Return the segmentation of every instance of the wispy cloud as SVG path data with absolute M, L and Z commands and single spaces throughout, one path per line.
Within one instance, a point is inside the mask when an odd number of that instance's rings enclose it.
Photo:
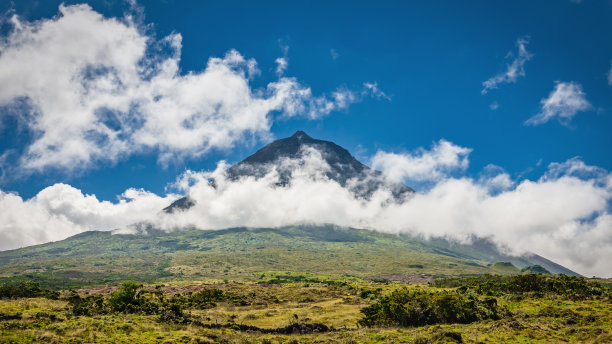
M 20 160 L 20 166 L 30 171 L 40 171 L 49 167 L 76 170 L 92 167 L 98 161 L 114 162 L 133 154 L 144 152 L 157 152 L 160 162 L 200 156 L 214 149 L 227 149 L 248 138 L 268 139 L 275 116 L 304 116 L 314 119 L 345 108 L 358 99 L 352 91 L 340 88 L 329 95 L 314 95 L 310 88 L 294 78 L 283 76 L 287 65 L 286 52 L 277 62 L 278 78 L 259 89 L 252 88 L 249 80 L 259 72 L 256 62 L 231 49 L 224 57 L 211 57 L 204 70 L 182 73 L 179 68 L 183 38 L 177 33 L 158 40 L 128 15 L 123 18 L 106 18 L 87 5 L 59 6 L 59 16 L 28 23 L 13 16 L 13 30 L 0 40 L 0 107 L 21 105 L 20 120 L 33 132 L 33 139 Z
M 511 63 L 507 65 L 506 71 L 496 75 L 483 82 L 484 89 L 480 92 L 484 95 L 491 89 L 497 89 L 499 84 L 504 83 L 515 83 L 519 76 L 525 76 L 525 72 L 524 67 L 525 63 L 533 57 L 533 55 L 527 51 L 526 47 L 529 42 L 529 37 L 524 37 L 517 39 L 516 45 L 518 50 L 516 55 L 509 53 L 506 58 L 514 57 Z
M 612 62 L 611 60 L 611 65 L 610 69 L 608 73 L 608 84 L 612 86 Z
M 383 98 L 387 100 L 391 100 L 391 97 L 389 96 L 381 90 L 379 89 L 378 84 L 377 82 L 369 83 L 370 82 L 366 82 L 362 85 L 364 85 L 364 92 L 365 94 L 369 93 L 373 96 L 379 99 Z
M 289 63 L 288 56 L 289 47 L 290 46 L 282 44 L 279 40 L 279 44 L 283 52 L 283 56 L 276 59 L 275 62 L 277 66 L 276 69 L 276 74 L 279 78 L 283 76 L 288 67 L 288 61 Z
M 542 106 L 540 112 L 526 121 L 525 125 L 537 125 L 545 123 L 552 119 L 556 118 L 562 125 L 567 125 L 578 112 L 590 110 L 592 106 L 586 98 L 586 94 L 584 93 L 580 84 L 573 82 L 557 82 L 554 89 L 547 98 L 543 98 L 541 101 Z
M 330 52 L 332 59 L 336 60 L 339 56 L 339 54 L 335 49 L 331 49 Z

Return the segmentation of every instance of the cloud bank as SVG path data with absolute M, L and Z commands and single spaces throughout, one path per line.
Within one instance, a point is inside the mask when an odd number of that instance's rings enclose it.
M 34 171 L 48 168 L 77 169 L 87 168 L 99 161 L 114 162 L 129 155 L 152 151 L 157 153 L 161 162 L 188 157 L 197 157 L 213 149 L 229 149 L 238 142 L 251 137 L 267 139 L 274 116 L 284 117 L 303 116 L 314 119 L 345 108 L 360 98 L 344 87 L 326 95 L 315 96 L 310 89 L 295 78 L 283 76 L 287 65 L 286 56 L 278 60 L 278 78 L 259 89 L 252 88 L 249 80 L 259 73 L 256 62 L 231 49 L 224 57 L 211 57 L 203 70 L 183 73 L 180 68 L 182 37 L 178 32 L 158 40 L 128 15 L 123 18 L 106 18 L 87 5 L 61 6 L 57 17 L 26 23 L 16 16 L 12 17 L 13 30 L 0 40 L 0 86 L 0 106 L 5 109 L 16 108 L 20 111 L 1 111 L 5 115 L 12 112 L 32 133 L 32 139 L 20 160 L 20 167 Z
M 380 168 L 395 178 L 424 178 L 428 175 L 435 176 L 432 186 L 400 204 L 393 202 L 391 190 L 381 187 L 368 199 L 356 198 L 350 190 L 327 178 L 324 173 L 329 167 L 319 154 L 312 152 L 299 161 L 288 160 L 268 171 L 263 178 L 248 177 L 233 181 L 225 178 L 226 163 L 221 162 L 216 170 L 200 172 L 189 171 L 179 177 L 173 186 L 188 194 L 197 204 L 187 211 L 168 214 L 159 211 L 175 199 L 175 195 L 158 196 L 141 190 L 128 190 L 117 203 L 101 201 L 67 185 L 57 184 L 44 190 L 31 200 L 23 200 L 17 195 L 1 193 L 0 207 L 11 210 L 0 213 L 0 240 L 4 249 L 65 238 L 69 235 L 92 229 L 115 229 L 130 230 L 132 224 L 139 221 L 147 221 L 162 229 L 171 230 L 194 226 L 203 229 L 220 229 L 237 226 L 272 227 L 299 224 L 336 224 L 342 226 L 371 229 L 391 233 L 408 233 L 430 237 L 446 237 L 465 242 L 473 235 L 489 238 L 508 247 L 516 254 L 532 251 L 585 275 L 612 276 L 612 215 L 609 210 L 612 193 L 612 174 L 604 169 L 587 165 L 578 158 L 549 165 L 545 174 L 536 180 L 513 180 L 500 167 L 489 165 L 478 178 L 471 178 L 462 172 L 468 163 L 469 149 L 441 140 L 429 150 L 422 149 L 404 154 L 377 152 L 376 157 L 393 156 L 392 163 L 381 164 Z M 285 187 L 278 187 L 278 178 L 287 166 L 292 166 L 291 183 Z M 216 188 L 208 183 L 214 177 Z
M 172 194 L 161 197 L 143 190 L 129 189 L 119 196 L 117 202 L 102 201 L 97 199 L 95 195 L 86 195 L 80 190 L 66 184 L 58 183 L 44 189 L 31 199 L 25 200 L 16 194 L 0 191 L 0 251 L 58 240 L 89 230 L 107 230 L 123 227 L 135 222 L 145 221 L 153 217 L 164 207 L 178 197 Z
M 419 149 L 412 153 L 401 154 L 379 151 L 371 158 L 371 164 L 373 168 L 383 171 L 392 179 L 398 181 L 416 182 L 427 181 L 438 181 L 450 172 L 454 170 L 465 170 L 469 165 L 468 156 L 471 151 L 471 149 L 458 146 L 443 139 L 434 144 L 431 150 Z
M 578 113 L 592 109 L 592 106 L 586 98 L 586 94 L 584 93 L 580 84 L 573 82 L 557 82 L 554 89 L 547 98 L 541 100 L 542 107 L 540 112 L 526 121 L 525 124 L 534 126 L 545 123 L 552 119 L 557 119 L 562 125 L 568 125 L 573 117 Z

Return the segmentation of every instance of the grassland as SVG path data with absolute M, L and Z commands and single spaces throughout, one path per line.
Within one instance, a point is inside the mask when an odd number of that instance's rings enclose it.
M 249 229 L 240 228 L 217 231 L 186 230 L 167 233 L 150 229 L 135 235 L 113 235 L 107 232 L 88 232 L 57 242 L 0 253 L 0 284 L 17 284 L 27 281 L 40 282 L 42 292 L 5 293 L 0 298 L 0 343 L 423 343 L 465 342 L 470 343 L 503 342 L 507 343 L 612 342 L 612 306 L 609 290 L 603 293 L 565 293 L 558 290 L 583 290 L 584 284 L 520 293 L 511 285 L 502 284 L 524 272 L 539 272 L 527 258 L 504 256 L 483 242 L 471 246 L 440 242 L 427 242 L 418 238 L 379 233 L 365 230 L 302 226 L 298 227 Z M 415 302 L 429 305 L 434 316 L 423 317 L 423 326 L 399 326 L 402 317 L 373 318 L 368 323 L 364 309 L 400 310 L 414 306 L 408 300 L 398 309 L 391 296 L 404 289 L 424 298 Z M 460 324 L 438 319 L 453 319 L 441 307 L 456 307 L 487 307 L 492 296 L 495 300 L 495 315 L 479 312 L 474 322 Z M 128 295 L 120 287 L 127 280 L 144 285 Z M 126 308 L 119 307 L 127 295 L 143 302 Z M 494 274 L 486 288 L 479 287 L 483 274 Z M 206 290 L 223 296 L 201 301 Z M 540 258 L 546 269 L 564 269 Z M 598 282 L 610 288 L 610 280 Z
M 612 341 L 612 303 L 609 292 L 589 297 L 580 297 L 549 293 L 509 293 L 495 297 L 504 314 L 498 319 L 492 319 L 465 324 L 439 324 L 411 327 L 384 326 L 360 327 L 358 321 L 364 317 L 362 308 L 375 304 L 397 289 L 423 290 L 429 293 L 455 292 L 456 288 L 443 288 L 428 284 L 407 284 L 400 282 L 378 282 L 332 275 L 268 271 L 260 281 L 229 281 L 225 283 L 219 280 L 179 281 L 162 285 L 144 285 L 143 290 L 161 293 L 168 299 L 175 295 L 192 295 L 202 290 L 213 289 L 221 290 L 225 298 L 207 307 L 186 307 L 183 312 L 188 321 L 161 321 L 157 314 L 108 312 L 86 316 L 75 315 L 69 297 L 71 291 L 63 290 L 58 300 L 40 298 L 0 299 L 0 343 L 30 343 L 34 342 L 57 343 L 330 343 L 439 343 L 454 342 L 477 343 L 497 342 L 510 343 L 552 343 L 556 342 L 595 343 L 607 343 Z M 300 331 L 296 325 L 293 333 L 264 333 L 270 329 L 284 328 L 294 324 L 323 324 L 328 329 L 320 332 Z M 106 298 L 119 288 L 113 287 L 82 288 L 77 291 L 80 296 L 101 295 Z

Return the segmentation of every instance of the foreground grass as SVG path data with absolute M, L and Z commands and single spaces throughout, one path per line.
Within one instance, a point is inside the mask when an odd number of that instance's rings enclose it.
M 360 309 L 373 304 L 398 288 L 416 288 L 434 293 L 453 288 L 438 288 L 431 285 L 407 285 L 400 283 L 382 283 L 353 279 L 333 281 L 321 279 L 320 282 L 260 283 L 246 282 L 241 283 L 210 281 L 145 286 L 149 290 L 160 290 L 169 296 L 178 293 L 183 294 L 216 287 L 231 298 L 206 309 L 186 308 L 185 313 L 193 322 L 186 324 L 160 322 L 157 315 L 112 313 L 92 316 L 75 316 L 68 301 L 42 298 L 25 298 L 0 300 L 0 343 L 273 343 L 437 343 L 454 342 L 477 343 L 497 342 L 512 343 L 545 343 L 558 342 L 603 343 L 612 342 L 612 304 L 608 295 L 575 300 L 557 295 L 508 294 L 497 297 L 500 306 L 508 310 L 510 314 L 498 320 L 487 320 L 466 324 L 452 324 L 402 328 L 394 327 L 358 327 L 358 321 L 364 317 Z M 265 334 L 255 331 L 241 331 L 238 327 L 206 328 L 197 324 L 229 324 L 249 325 L 264 329 L 284 327 L 294 323 L 321 323 L 332 329 L 327 332 L 280 334 Z M 102 294 L 106 295 L 117 288 L 77 290 L 80 295 Z M 68 295 L 68 291 L 63 291 L 62 296 Z

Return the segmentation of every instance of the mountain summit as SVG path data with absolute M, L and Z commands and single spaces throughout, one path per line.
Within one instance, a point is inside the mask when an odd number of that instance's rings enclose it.
M 382 188 L 390 190 L 395 200 L 402 201 L 415 191 L 402 183 L 388 181 L 381 172 L 374 170 L 360 162 L 342 147 L 330 141 L 319 140 L 311 137 L 303 131 L 296 131 L 292 136 L 274 141 L 260 149 L 252 155 L 234 165 L 227 170 L 228 179 L 234 181 L 244 177 L 251 177 L 260 178 L 267 174 L 271 169 L 275 169 L 279 174 L 278 186 L 290 186 L 293 172 L 302 166 L 307 155 L 316 152 L 330 168 L 320 171 L 328 178 L 337 182 L 343 187 L 348 188 L 356 197 L 369 198 L 377 189 Z M 176 201 L 163 211 L 170 212 L 188 209 L 195 203 L 187 196 Z M 287 161 L 296 162 L 293 164 L 286 164 Z

